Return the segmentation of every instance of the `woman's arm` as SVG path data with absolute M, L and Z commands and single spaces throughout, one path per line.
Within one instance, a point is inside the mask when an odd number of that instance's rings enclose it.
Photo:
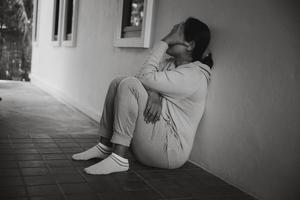
M 151 90 L 161 94 L 161 95 L 172 96 L 182 96 L 184 97 L 189 95 L 195 91 L 199 86 L 199 78 L 195 76 L 199 76 L 199 71 L 191 68 L 185 68 L 170 70 L 160 71 L 160 64 L 168 47 L 167 43 L 163 41 L 158 42 L 160 43 L 155 44 L 148 58 L 142 67 L 139 72 L 135 77 L 139 79 L 147 90 Z
M 143 114 L 144 114 L 145 121 L 148 123 L 150 122 L 154 123 L 160 119 L 160 117 L 162 109 L 162 98 L 160 94 L 151 90 L 147 90 L 148 94 L 148 97 L 146 106 Z
M 162 64 L 165 59 L 166 58 L 165 53 L 168 48 L 168 44 L 165 42 L 161 41 L 157 43 L 156 43 L 150 52 L 150 54 L 144 63 L 142 67 L 139 71 L 139 72 L 134 76 L 138 78 L 141 77 L 149 72 L 156 71 L 160 71 L 163 64 Z
M 201 77 L 206 82 L 205 76 L 198 70 L 195 68 L 188 67 L 184 68 L 176 69 L 168 71 L 156 71 L 154 70 L 150 72 L 143 74 L 139 79 L 142 83 L 145 86 L 149 89 L 157 92 L 164 96 L 175 97 L 186 97 L 190 95 L 196 91 L 200 86 L 202 82 Z

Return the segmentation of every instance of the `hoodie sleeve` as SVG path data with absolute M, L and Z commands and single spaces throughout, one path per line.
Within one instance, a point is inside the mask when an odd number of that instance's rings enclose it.
M 143 85 L 150 89 L 158 92 L 165 96 L 174 97 L 185 97 L 189 96 L 195 92 L 200 86 L 201 82 L 201 77 L 204 78 L 206 77 L 199 75 L 203 73 L 193 67 L 189 66 L 188 63 L 186 67 L 182 67 L 178 69 L 170 70 L 160 71 L 160 63 L 168 46 L 166 42 L 161 42 L 155 45 L 149 57 L 141 69 L 139 73 L 136 77 L 143 83 Z
M 154 46 L 150 52 L 150 54 L 140 70 L 139 71 L 135 76 L 135 77 L 139 77 L 149 72 L 155 71 L 159 71 L 161 70 L 165 60 L 166 60 L 166 56 L 165 53 L 168 48 L 168 44 L 162 41 L 160 41 L 160 42 L 154 45 Z

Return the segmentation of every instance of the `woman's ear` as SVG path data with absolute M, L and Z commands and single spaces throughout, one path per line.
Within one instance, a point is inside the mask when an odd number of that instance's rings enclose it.
M 187 51 L 191 52 L 191 50 L 192 52 L 195 47 L 195 43 L 192 39 L 192 41 L 188 42 Z

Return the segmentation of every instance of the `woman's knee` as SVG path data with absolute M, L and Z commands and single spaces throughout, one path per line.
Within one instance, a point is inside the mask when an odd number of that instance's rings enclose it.
M 109 87 L 112 88 L 112 87 L 117 88 L 122 80 L 126 78 L 125 76 L 121 77 L 117 77 L 112 80 Z
M 145 89 L 139 79 L 138 79 L 134 77 L 127 77 L 123 79 L 119 84 L 119 89 L 126 89 L 137 90 L 142 91 L 140 90 L 145 90 Z

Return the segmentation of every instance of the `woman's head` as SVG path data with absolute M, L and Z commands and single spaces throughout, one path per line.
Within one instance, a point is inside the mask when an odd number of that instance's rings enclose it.
M 183 23 L 183 32 L 184 40 L 187 42 L 188 46 L 179 45 L 175 45 L 168 49 L 167 53 L 173 56 L 175 56 L 181 53 L 186 53 L 190 54 L 191 57 L 193 62 L 195 61 L 199 61 L 204 63 L 212 67 L 213 63 L 212 59 L 210 54 L 204 58 L 203 59 L 203 54 L 204 54 L 207 48 L 210 41 L 210 31 L 207 25 L 196 18 L 190 17 L 184 22 Z

